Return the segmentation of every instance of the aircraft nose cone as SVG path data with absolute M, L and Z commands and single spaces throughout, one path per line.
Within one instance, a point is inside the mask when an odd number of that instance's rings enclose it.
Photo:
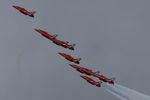
M 86 80 L 88 80 L 86 76 L 84 76 L 80 75 L 80 77 Z
M 86 78 L 84 76 L 80 75 L 81 78 Z
M 33 29 L 36 31 L 40 33 L 41 34 L 42 34 L 40 30 L 41 29 Z
M 58 54 L 62 56 L 64 54 L 60 52 Z
M 18 7 L 14 5 L 12 7 L 16 8 Z
M 74 65 L 72 64 L 70 64 L 68 65 L 74 68 Z
M 33 29 L 36 31 L 38 31 L 38 29 Z

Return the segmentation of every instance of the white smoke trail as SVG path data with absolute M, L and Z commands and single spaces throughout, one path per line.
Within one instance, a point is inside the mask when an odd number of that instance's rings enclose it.
M 128 93 L 126 93 L 123 91 L 119 89 L 115 86 L 115 83 L 114 85 L 106 83 L 107 84 L 103 84 L 103 85 L 105 88 L 106 89 L 107 89 L 117 94 L 127 100 L 130 100 L 128 96 Z M 119 99 L 120 99 L 120 98 L 119 97 Z
M 114 95 L 120 99 L 123 100 L 150 100 L 150 96 L 148 96 L 136 91 L 123 86 L 116 84 L 113 85 L 109 84 L 104 84 L 104 86 L 106 90 Z M 120 96 L 121 97 L 116 96 L 117 95 L 116 94 Z
M 123 97 L 112 91 L 108 89 L 105 90 L 107 91 L 118 98 L 122 100 L 127 100 L 127 99 Z
M 150 96 L 148 96 L 144 94 L 141 93 L 129 88 L 116 84 L 115 84 L 117 88 L 120 88 L 118 89 L 125 91 L 123 92 L 129 93 L 129 96 L 131 96 L 135 98 L 137 99 L 135 100 L 139 100 L 143 99 L 148 100 L 146 99 L 150 100 Z

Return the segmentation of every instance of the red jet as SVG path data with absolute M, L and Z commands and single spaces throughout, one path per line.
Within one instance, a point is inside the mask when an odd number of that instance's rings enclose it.
M 98 87 L 101 87 L 101 83 L 103 82 L 97 82 L 94 80 L 86 76 L 79 75 L 81 76 L 79 77 L 81 77 L 87 81 L 89 83 Z
M 99 71 L 95 72 L 94 72 L 90 69 L 89 69 L 82 67 L 72 64 L 70 64 L 68 65 L 74 68 L 81 73 L 91 76 L 94 76 L 95 73 L 99 73 Z
M 75 50 L 74 49 L 75 44 L 69 45 L 68 42 L 66 42 L 56 39 L 56 38 L 58 35 L 57 34 L 51 35 L 47 32 L 40 29 L 33 29 L 38 32 L 45 37 L 50 40 L 54 43 L 65 48 L 67 48 L 71 50 Z
M 81 58 L 78 58 L 76 59 L 70 55 L 63 53 L 59 52 L 58 54 L 62 56 L 66 59 L 77 64 L 81 64 L 80 63 Z
M 18 6 L 13 5 L 12 7 L 16 8 L 18 10 L 25 15 L 27 15 L 31 17 L 34 17 L 34 15 L 36 12 L 35 11 L 31 12 L 30 12 L 23 8 Z
M 115 78 L 110 79 L 105 76 L 95 73 L 94 75 L 93 73 L 93 76 L 99 78 L 99 80 L 104 81 L 102 82 L 106 82 L 110 84 L 114 84 L 114 82 Z
M 40 29 L 33 29 L 38 32 L 43 36 L 52 41 L 53 40 L 57 38 L 55 37 L 59 36 L 57 34 L 51 35 L 47 32 Z
M 67 48 L 71 50 L 74 50 L 74 48 L 76 44 L 70 44 L 72 45 L 68 44 L 70 42 L 65 42 L 57 39 L 53 39 L 52 42 L 56 44 L 65 48 Z

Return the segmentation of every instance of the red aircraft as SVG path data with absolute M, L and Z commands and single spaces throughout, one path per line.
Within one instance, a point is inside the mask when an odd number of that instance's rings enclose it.
M 65 48 L 67 48 L 71 50 L 74 50 L 74 48 L 76 44 L 70 44 L 72 45 L 68 44 L 70 42 L 65 42 L 57 39 L 53 39 L 52 42 L 56 44 Z
M 31 17 L 34 17 L 34 15 L 36 12 L 35 11 L 31 12 L 30 12 L 23 8 L 18 6 L 13 5 L 12 7 L 16 8 L 18 10 L 25 15 L 27 15 Z
M 99 71 L 95 72 L 94 72 L 90 69 L 89 69 L 82 67 L 72 64 L 70 64 L 68 65 L 74 68 L 81 73 L 91 76 L 94 76 L 95 73 L 99 73 Z
M 93 73 L 93 76 L 99 78 L 99 80 L 104 81 L 102 82 L 106 82 L 110 84 L 114 84 L 114 82 L 115 78 L 110 79 L 105 76 L 95 73 L 94 75 Z
M 75 50 L 74 49 L 75 44 L 69 45 L 68 43 L 70 42 L 66 42 L 56 39 L 56 38 L 58 35 L 57 34 L 51 35 L 47 32 L 40 29 L 33 29 L 38 32 L 45 37 L 50 40 L 54 43 L 65 48 L 67 48 L 71 50 Z
M 59 36 L 57 34 L 51 35 L 47 32 L 40 29 L 33 29 L 38 32 L 43 36 L 50 40 L 53 40 L 57 38 L 55 37 Z
M 81 77 L 87 81 L 89 83 L 98 87 L 101 87 L 101 83 L 103 82 L 97 82 L 94 80 L 86 76 L 79 75 L 81 76 L 79 77 Z
M 76 59 L 70 55 L 63 53 L 59 52 L 58 54 L 62 56 L 66 59 L 77 64 L 79 64 L 81 59 L 82 58 L 78 58 Z

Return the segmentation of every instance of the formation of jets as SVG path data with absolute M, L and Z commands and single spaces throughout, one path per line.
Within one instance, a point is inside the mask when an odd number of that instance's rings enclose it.
M 95 77 L 99 78 L 99 80 L 100 80 L 107 83 L 114 84 L 114 82 L 115 78 L 109 79 L 111 78 L 108 78 L 105 76 L 98 74 L 101 72 L 98 71 L 94 72 L 90 69 L 89 69 L 82 67 L 72 64 L 69 64 L 69 67 L 70 65 L 73 69 L 74 68 L 79 72 L 83 74 Z
M 115 78 L 107 78 L 106 76 L 102 75 L 101 75 L 99 71 L 94 72 L 93 70 L 86 68 L 73 64 L 69 64 L 69 66 L 75 69 L 82 74 L 87 75 L 87 76 L 80 75 L 80 77 L 84 79 L 89 83 L 95 86 L 100 87 L 102 86 L 100 85 L 104 82 L 105 83 L 114 84 L 114 82 Z M 52 35 L 45 31 L 40 29 L 34 29 L 35 31 L 39 33 L 44 37 L 51 41 L 53 43 L 64 48 L 72 50 L 75 50 L 75 48 L 74 48 L 76 44 L 69 44 L 69 42 L 65 41 L 64 41 L 57 39 L 58 35 L 56 34 Z M 72 56 L 68 54 L 60 52 L 58 52 L 58 54 L 65 58 L 67 60 L 74 63 L 79 64 L 80 64 L 81 58 L 75 58 Z M 29 16 L 30 17 L 34 17 L 35 11 L 31 12 L 30 12 L 27 10 L 21 7 L 13 5 L 12 7 L 16 8 L 19 11 L 25 15 Z M 89 77 L 90 76 L 91 76 L 95 77 L 99 79 L 99 81 L 97 81 Z

